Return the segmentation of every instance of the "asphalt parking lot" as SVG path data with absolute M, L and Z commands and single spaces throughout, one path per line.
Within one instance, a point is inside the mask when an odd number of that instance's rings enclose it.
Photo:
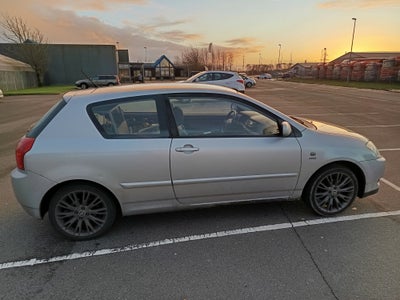
M 0 101 L 0 279 L 1 299 L 248 299 L 400 299 L 400 138 L 400 93 L 293 83 L 280 81 L 258 80 L 256 88 L 245 90 L 247 94 L 286 113 L 330 122 L 347 127 L 368 137 L 375 143 L 387 160 L 386 172 L 379 193 L 364 199 L 358 199 L 343 215 L 327 219 L 319 218 L 302 202 L 276 202 L 228 206 L 179 212 L 128 217 L 119 221 L 108 234 L 98 239 L 84 242 L 69 242 L 53 232 L 47 219 L 43 221 L 33 219 L 20 208 L 13 195 L 8 174 L 14 166 L 14 148 L 18 139 L 32 123 L 57 101 L 58 96 L 38 96 L 6 97 Z

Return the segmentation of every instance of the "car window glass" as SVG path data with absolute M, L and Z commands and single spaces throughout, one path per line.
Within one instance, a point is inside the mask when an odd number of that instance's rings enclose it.
M 253 136 L 275 136 L 279 135 L 279 129 L 277 120 L 272 116 L 252 106 L 245 104 L 238 100 L 216 96 L 183 96 L 175 97 L 170 97 L 170 101 L 174 116 L 176 125 L 180 136 L 198 137 L 215 136 L 226 136 L 233 137 L 244 136 L 248 137 Z
M 99 128 L 103 136 L 113 138 L 128 138 L 161 137 L 166 137 L 169 135 L 167 129 L 160 126 L 159 119 L 159 115 L 155 99 L 138 99 L 140 100 L 135 100 L 116 102 L 114 101 L 92 105 L 89 109 L 91 116 L 94 121 L 97 128 Z
M 212 79 L 212 75 L 211 73 L 208 73 L 204 74 L 200 76 L 195 80 L 196 82 L 203 81 L 211 81 Z
M 224 73 L 214 73 L 214 80 L 223 80 L 231 78 L 233 76 L 232 74 Z

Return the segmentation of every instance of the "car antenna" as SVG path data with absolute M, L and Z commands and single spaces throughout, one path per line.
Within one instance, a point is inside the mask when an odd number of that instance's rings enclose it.
M 81 69 L 82 74 L 89 80 L 94 87 L 98 88 L 98 85 L 94 83 L 90 77 L 82 70 L 84 69 Z

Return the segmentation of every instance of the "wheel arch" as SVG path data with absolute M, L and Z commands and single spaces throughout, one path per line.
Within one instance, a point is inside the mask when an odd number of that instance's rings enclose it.
M 40 209 L 40 215 L 42 219 L 48 211 L 50 205 L 50 201 L 54 194 L 61 188 L 70 185 L 85 184 L 93 186 L 99 188 L 109 195 L 110 199 L 112 200 L 115 205 L 117 212 L 117 217 L 120 217 L 122 214 L 121 206 L 117 198 L 109 189 L 98 183 L 92 181 L 86 180 L 71 180 L 63 182 L 62 182 L 52 187 L 44 196 L 41 202 Z
M 352 162 L 346 161 L 335 161 L 320 167 L 320 168 L 313 173 L 307 181 L 303 189 L 302 196 L 303 198 L 304 193 L 308 188 L 308 186 L 312 183 L 314 179 L 321 171 L 334 167 L 345 167 L 349 169 L 353 172 L 357 179 L 358 183 L 358 187 L 357 196 L 361 198 L 364 192 L 366 181 L 365 176 L 361 168 L 356 164 Z

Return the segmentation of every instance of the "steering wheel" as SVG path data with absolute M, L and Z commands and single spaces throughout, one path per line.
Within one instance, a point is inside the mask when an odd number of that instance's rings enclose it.
M 234 123 L 235 124 L 237 120 L 238 114 L 236 110 L 231 110 L 226 116 L 224 120 L 223 126 L 222 128 L 222 132 L 225 133 L 229 132 L 230 130 L 230 128 L 234 127 Z

